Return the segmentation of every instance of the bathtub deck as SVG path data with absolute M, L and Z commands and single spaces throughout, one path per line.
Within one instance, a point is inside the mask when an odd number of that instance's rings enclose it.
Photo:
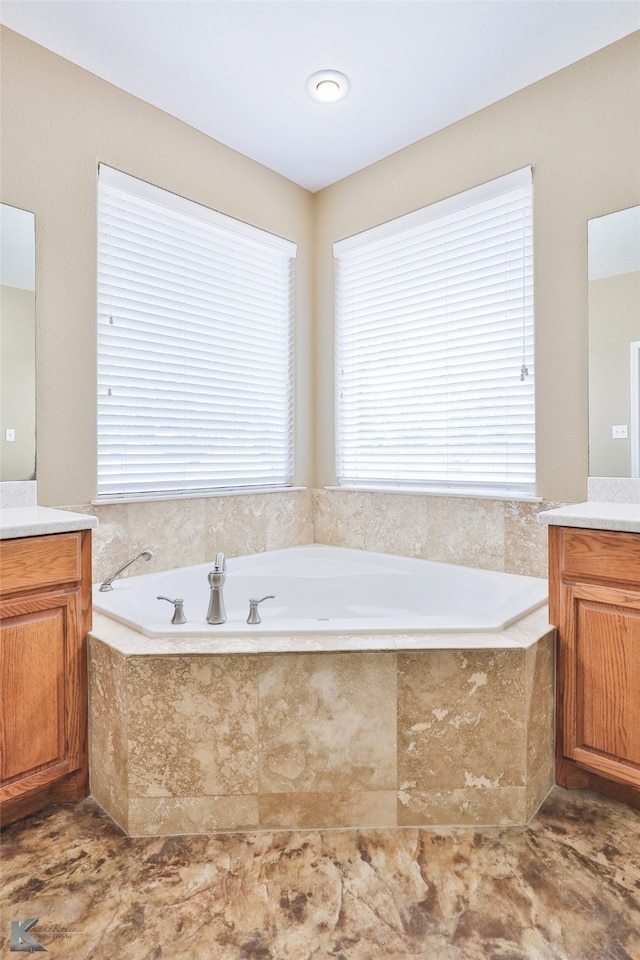
M 227 636 L 212 626 L 208 637 L 177 634 L 173 637 L 149 637 L 94 610 L 92 635 L 104 641 L 113 649 L 126 656 L 144 656 L 318 652 L 392 651 L 435 649 L 524 649 L 534 644 L 551 629 L 548 619 L 548 607 L 544 605 L 501 631 L 465 632 L 448 631 L 421 633 L 333 633 L 324 631 L 313 634 L 252 634 L 249 626 L 245 636 Z

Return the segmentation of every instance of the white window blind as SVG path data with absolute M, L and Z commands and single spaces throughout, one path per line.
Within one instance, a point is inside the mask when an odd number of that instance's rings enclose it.
M 296 245 L 101 165 L 99 174 L 98 303 L 98 500 L 201 494 L 218 490 L 290 486 L 292 478 L 293 446 L 292 377 L 293 267 Z
M 333 245 L 336 262 L 336 448 L 337 478 L 339 485 L 529 496 L 535 494 L 535 458 L 531 169 L 525 169 Z

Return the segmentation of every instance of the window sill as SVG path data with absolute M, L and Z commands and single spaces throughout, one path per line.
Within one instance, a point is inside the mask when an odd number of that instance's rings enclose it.
M 108 497 L 92 500 L 91 504 L 95 506 L 123 504 L 159 501 L 183 501 L 193 499 L 207 499 L 220 497 L 239 496 L 254 494 L 275 493 L 286 493 L 303 491 L 309 488 L 303 486 L 293 486 L 289 487 L 266 487 L 244 488 L 240 489 L 228 488 L 200 493 L 196 492 L 187 492 L 183 494 L 162 493 L 155 495 L 145 495 L 126 497 Z
M 328 491 L 359 492 L 417 496 L 475 499 L 530 502 L 535 503 L 542 503 L 544 498 L 532 494 L 528 495 L 524 493 L 473 490 L 469 489 L 463 491 L 435 489 L 426 487 L 420 488 L 408 488 L 372 486 L 326 485 L 322 488 Z

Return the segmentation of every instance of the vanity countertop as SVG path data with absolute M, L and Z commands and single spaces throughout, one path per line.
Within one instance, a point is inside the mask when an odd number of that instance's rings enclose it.
M 544 524 L 627 532 L 640 533 L 640 503 L 617 503 L 593 501 L 589 501 L 541 512 L 537 515 L 539 522 Z
M 0 540 L 59 533 L 88 529 L 94 529 L 99 525 L 96 517 L 91 515 L 75 513 L 70 511 L 40 506 L 26 506 L 3 508 L 0 512 Z

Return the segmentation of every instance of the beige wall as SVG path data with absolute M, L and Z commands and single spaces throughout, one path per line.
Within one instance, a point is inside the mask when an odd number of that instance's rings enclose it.
M 2 201 L 36 212 L 37 224 L 38 489 L 40 503 L 52 505 L 86 504 L 95 494 L 95 374 L 96 170 L 99 161 L 297 241 L 298 377 L 297 482 L 319 486 L 333 481 L 332 241 L 526 165 L 533 165 L 537 366 L 539 493 L 549 501 L 583 500 L 586 492 L 587 444 L 586 220 L 640 202 L 640 32 L 314 195 L 259 165 L 21 37 L 3 28 L 1 69 Z M 316 339 L 310 344 L 309 329 L 314 292 L 317 300 Z
M 631 443 L 630 439 L 631 411 L 630 342 L 640 340 L 640 271 L 591 280 L 588 285 L 589 325 L 589 466 L 591 476 L 631 477 Z M 628 425 L 629 439 L 612 439 L 612 425 Z
M 579 501 L 586 497 L 587 457 L 587 277 L 586 220 L 640 202 L 640 32 L 635 34 L 371 166 L 322 191 L 316 199 L 317 288 L 318 292 L 316 428 L 317 434 L 316 485 L 335 483 L 333 469 L 332 242 L 529 164 L 534 168 L 534 248 L 537 400 L 537 432 L 539 495 L 548 500 Z
M 300 187 L 13 32 L 1 28 L 1 200 L 36 213 L 38 500 L 47 506 L 86 503 L 95 496 L 95 415 L 96 219 L 97 167 L 99 161 L 299 243 L 296 273 L 299 366 L 297 406 L 297 483 L 308 483 L 310 424 L 309 330 L 311 318 L 312 195 Z

